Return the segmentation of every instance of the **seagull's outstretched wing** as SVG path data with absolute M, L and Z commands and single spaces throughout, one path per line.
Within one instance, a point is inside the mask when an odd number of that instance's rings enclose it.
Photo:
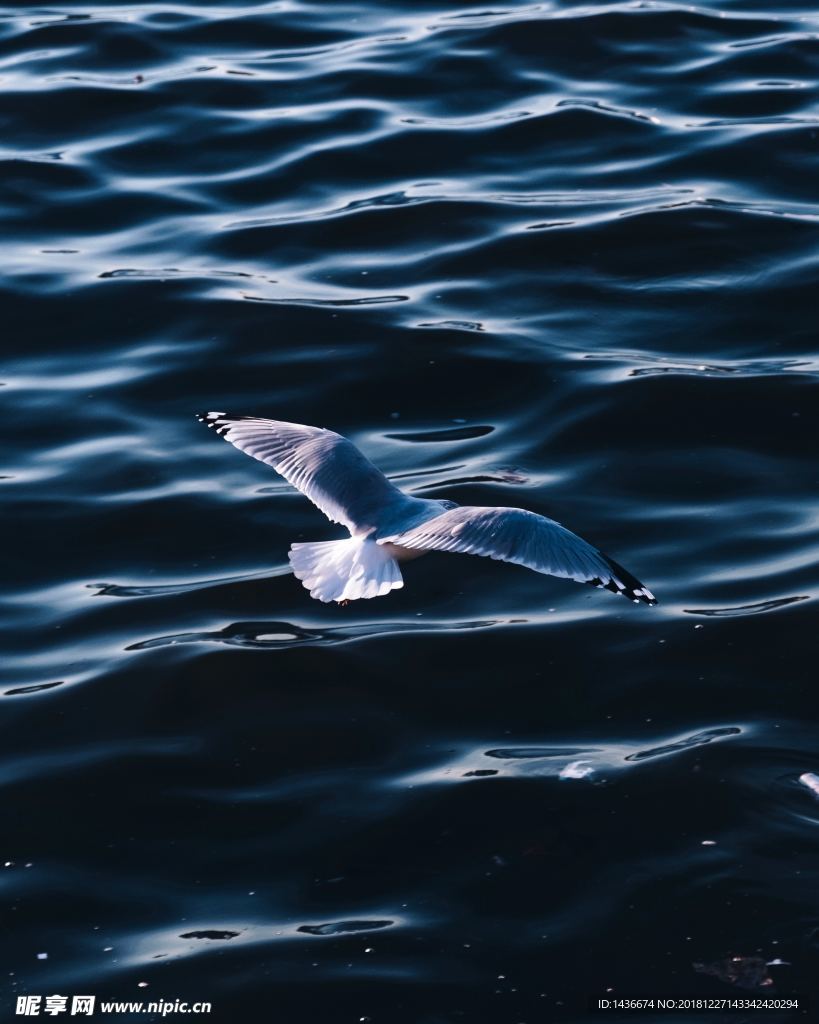
M 643 584 L 604 554 L 556 522 L 540 515 L 519 508 L 459 506 L 402 533 L 378 539 L 408 548 L 468 553 L 523 565 L 538 572 L 589 583 L 649 604 L 657 603 L 655 597 Z
M 409 500 L 346 438 L 327 429 L 250 416 L 231 416 L 217 412 L 206 412 L 197 417 L 243 452 L 269 465 L 303 493 L 332 521 L 343 525 L 352 532 L 364 532 L 378 523 L 385 510 Z

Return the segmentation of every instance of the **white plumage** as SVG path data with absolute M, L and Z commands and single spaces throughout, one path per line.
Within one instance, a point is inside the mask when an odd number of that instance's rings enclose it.
M 460 506 L 450 501 L 414 498 L 395 487 L 347 438 L 325 429 L 262 418 L 208 412 L 197 417 L 239 449 L 271 466 L 307 496 L 330 520 L 346 527 L 351 535 L 343 540 L 291 545 L 289 556 L 295 574 L 317 600 L 338 602 L 382 596 L 404 585 L 397 562 L 434 550 L 474 554 L 523 565 L 536 571 L 598 586 L 651 605 L 657 600 L 641 582 L 596 548 L 551 519 L 523 509 L 498 507 Z
M 344 601 L 381 596 L 403 586 L 403 580 L 396 561 L 387 545 L 382 545 L 363 537 L 352 536 L 343 540 L 312 543 L 293 543 L 288 556 L 295 575 L 310 592 L 311 596 L 323 602 Z

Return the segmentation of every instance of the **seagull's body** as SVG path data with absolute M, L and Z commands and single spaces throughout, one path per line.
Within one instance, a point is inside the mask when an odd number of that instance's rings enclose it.
M 350 536 L 342 540 L 293 544 L 288 555 L 294 572 L 315 599 L 340 602 L 382 596 L 404 585 L 397 562 L 415 558 L 431 550 L 476 554 L 526 566 L 536 571 L 598 586 L 648 604 L 657 603 L 650 591 L 615 562 L 555 521 L 521 508 L 460 506 L 452 501 L 412 497 L 394 486 L 350 441 L 331 430 L 269 419 L 208 412 L 197 417 L 239 449 L 272 467 L 305 495 L 333 522 L 346 526 Z

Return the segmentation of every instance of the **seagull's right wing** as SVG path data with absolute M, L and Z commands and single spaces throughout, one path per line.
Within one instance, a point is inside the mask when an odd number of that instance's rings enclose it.
M 216 412 L 206 412 L 197 417 L 243 452 L 269 465 L 303 493 L 332 521 L 344 525 L 353 533 L 365 532 L 378 523 L 385 507 L 394 506 L 410 499 L 391 484 L 381 472 L 346 438 L 327 429 L 250 416 L 231 416 Z
M 459 506 L 404 532 L 378 539 L 380 543 L 389 542 L 408 548 L 468 553 L 523 565 L 538 572 L 589 583 L 649 604 L 657 603 L 655 597 L 642 583 L 603 553 L 555 521 L 524 509 L 497 507 Z

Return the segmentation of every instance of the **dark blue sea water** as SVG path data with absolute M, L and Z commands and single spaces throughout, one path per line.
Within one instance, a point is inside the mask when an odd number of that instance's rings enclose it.
M 819 770 L 816 679 L 819 194 L 819 14 L 807 0 L 588 3 L 162 2 L 12 5 L 0 10 L 3 589 L 0 892 L 4 1013 L 13 1018 L 18 995 L 95 993 L 99 999 L 210 1000 L 217 1021 L 543 1024 L 616 1018 L 587 1012 L 592 994 L 814 995 L 819 1002 L 819 801 L 798 776 Z M 271 471 L 225 445 L 193 417 L 214 408 L 328 426 L 347 435 L 409 492 L 472 504 L 517 504 L 558 519 L 602 547 L 657 592 L 656 609 L 482 558 L 434 555 L 404 567 L 404 590 L 342 608 L 317 604 L 288 572 L 288 544 L 338 535 L 315 509 Z M 694 1020 L 688 1014 L 627 1019 Z

